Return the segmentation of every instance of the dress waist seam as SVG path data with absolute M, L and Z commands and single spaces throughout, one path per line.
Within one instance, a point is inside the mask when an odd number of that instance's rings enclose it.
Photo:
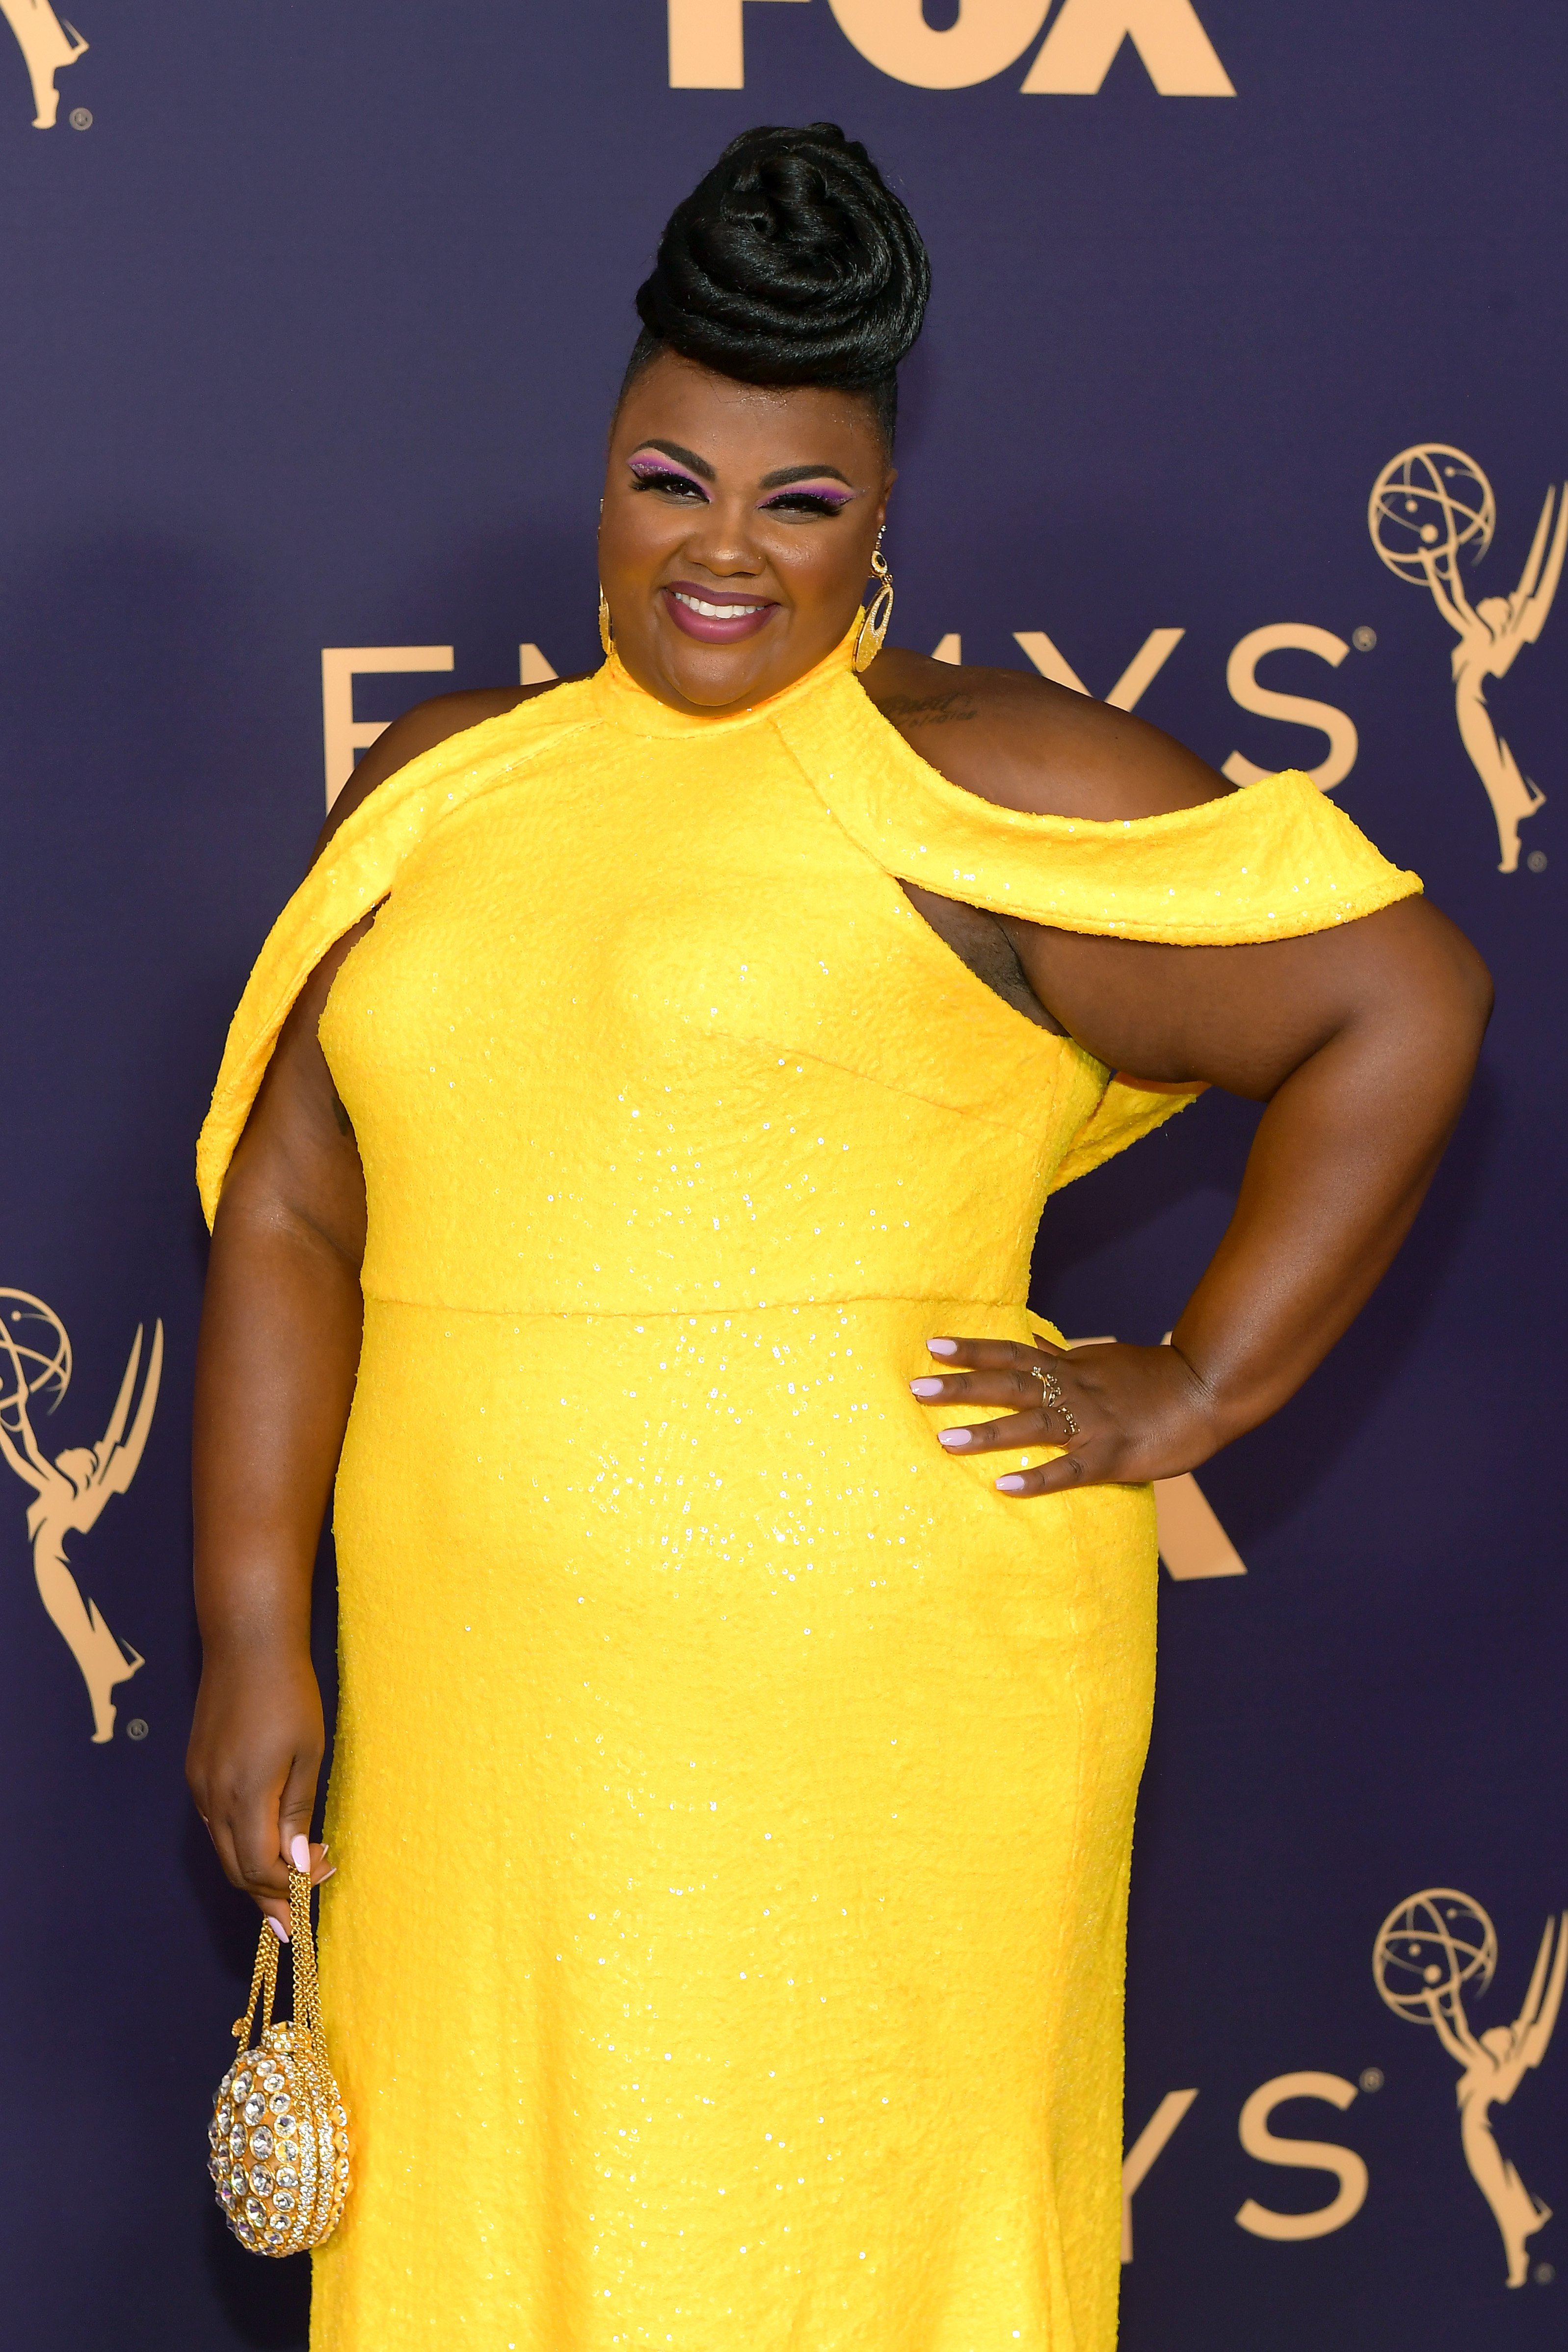
M 566 1321 L 700 1321 L 717 1318 L 793 1311 L 797 1312 L 860 1306 L 972 1307 L 984 1311 L 1029 1312 L 1026 1298 L 965 1298 L 945 1294 L 851 1294 L 750 1301 L 701 1307 L 638 1307 L 634 1308 L 592 1307 L 487 1307 L 405 1297 L 363 1289 L 366 1304 L 495 1321 L 508 1319 L 556 1323 Z

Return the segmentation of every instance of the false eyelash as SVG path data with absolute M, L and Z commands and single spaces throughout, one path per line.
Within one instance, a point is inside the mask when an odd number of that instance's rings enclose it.
M 668 467 L 650 465 L 638 465 L 634 461 L 629 467 L 637 489 L 652 488 L 669 484 L 695 490 L 706 500 L 707 494 L 693 477 Z
M 837 516 L 849 501 L 847 498 L 838 499 L 821 494 L 793 490 L 781 493 L 764 503 L 762 511 L 785 510 L 793 506 L 795 509 L 816 516 Z

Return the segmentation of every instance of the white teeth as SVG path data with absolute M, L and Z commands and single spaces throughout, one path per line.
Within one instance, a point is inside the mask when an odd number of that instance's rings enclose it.
M 700 615 L 722 620 L 750 615 L 764 609 L 764 604 L 712 604 L 680 591 L 670 591 L 676 599 Z

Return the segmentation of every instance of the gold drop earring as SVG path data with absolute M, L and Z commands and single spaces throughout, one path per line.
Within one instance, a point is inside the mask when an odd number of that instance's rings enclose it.
M 883 532 L 879 530 L 869 568 L 879 584 L 864 614 L 855 640 L 852 659 L 857 675 L 865 671 L 881 650 L 890 624 L 894 600 L 894 587 L 890 570 L 880 551 Z
M 601 582 L 598 603 L 598 627 L 601 645 L 606 658 L 613 653 L 614 644 L 610 613 L 605 594 Z M 601 497 L 598 506 L 601 527 L 604 509 L 604 500 Z

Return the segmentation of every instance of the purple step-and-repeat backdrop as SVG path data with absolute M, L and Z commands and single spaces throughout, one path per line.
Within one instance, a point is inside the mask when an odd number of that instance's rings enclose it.
M 1276 1423 L 1163 1494 L 1163 1692 L 1139 1829 L 1131 1970 L 1124 2345 L 1132 2352 L 1559 2347 L 1568 2324 L 1568 2020 L 1558 2021 L 1568 1888 L 1560 1514 L 1546 1471 L 1561 1455 L 1564 698 L 1564 18 L 1548 1 L 1322 0 L 1311 10 L 1198 0 L 584 0 L 502 10 L 470 0 L 0 0 L 0 230 L 7 356 L 0 382 L 0 771 L 4 784 L 5 1151 L 0 1161 L 0 1582 L 9 1821 L 0 2158 L 10 2342 L 30 2352 L 226 2352 L 303 2344 L 309 2275 L 240 2253 L 209 2204 L 204 2128 L 255 1926 L 217 1876 L 180 1778 L 196 1663 L 187 1591 L 186 1426 L 202 1253 L 190 1151 L 233 1000 L 355 751 L 414 698 L 595 661 L 594 531 L 605 412 L 635 326 L 629 301 L 667 210 L 739 127 L 832 116 L 866 139 L 906 194 L 932 248 L 937 292 L 908 381 L 892 554 L 900 641 L 953 658 L 1041 669 L 1166 726 L 1237 779 L 1301 764 L 1470 930 L 1496 970 L 1500 1004 L 1476 1096 L 1411 1247 L 1351 1338 Z M 1215 1096 L 1048 1211 L 1035 1298 L 1075 1336 L 1160 1337 L 1230 1211 L 1255 1112 Z

